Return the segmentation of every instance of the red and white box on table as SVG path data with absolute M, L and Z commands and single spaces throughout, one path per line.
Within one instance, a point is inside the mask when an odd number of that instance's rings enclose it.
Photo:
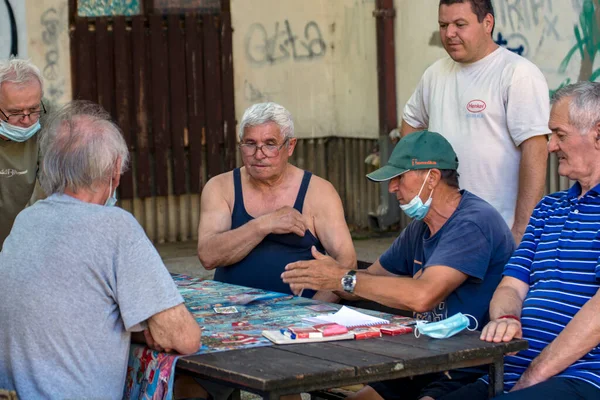
M 382 335 L 380 329 L 377 327 L 370 327 L 366 326 L 368 327 L 356 327 L 351 329 L 351 332 L 354 333 L 354 336 L 356 340 L 366 339 L 373 338 L 381 337 Z

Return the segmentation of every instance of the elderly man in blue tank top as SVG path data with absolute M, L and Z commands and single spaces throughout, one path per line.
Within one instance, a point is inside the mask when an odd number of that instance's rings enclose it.
M 395 194 L 402 209 L 413 221 L 406 227 L 388 250 L 367 270 L 358 272 L 345 268 L 329 257 L 315 253 L 317 260 L 296 262 L 287 266 L 282 278 L 295 292 L 304 287 L 319 290 L 333 290 L 349 299 L 354 296 L 378 302 L 387 306 L 413 311 L 416 318 L 431 322 L 421 331 L 431 335 L 431 327 L 441 328 L 436 335 L 447 335 L 445 326 L 450 318 L 468 319 L 460 313 L 470 315 L 469 324 L 472 329 L 481 328 L 488 320 L 488 305 L 494 291 L 500 281 L 503 268 L 514 251 L 515 243 L 509 228 L 498 211 L 487 202 L 468 191 L 459 189 L 457 168 L 459 163 L 451 144 L 441 134 L 428 131 L 419 131 L 402 138 L 395 148 L 386 165 L 366 176 L 376 182 L 389 181 L 389 192 Z M 485 369 L 474 368 L 402 379 L 372 383 L 354 395 L 354 400 L 377 399 L 419 399 L 424 396 L 436 397 L 475 381 L 486 373 Z
M 295 148 L 296 142 L 291 114 L 281 105 L 270 102 L 252 105 L 245 111 L 239 127 L 240 151 L 244 167 L 213 177 L 204 188 L 201 201 L 201 216 L 198 231 L 198 256 L 205 269 L 216 269 L 214 280 L 291 294 L 289 286 L 281 281 L 280 276 L 286 264 L 296 261 L 313 259 L 310 247 L 314 246 L 321 252 L 326 252 L 341 264 L 352 269 L 356 268 L 356 257 L 339 196 L 333 186 L 327 181 L 289 164 L 288 160 Z M 331 293 L 317 293 L 307 290 L 302 295 L 329 301 L 338 299 Z
M 493 297 L 490 306 L 490 321 L 481 334 L 482 340 L 499 342 L 521 337 L 529 341 L 529 349 L 505 358 L 505 390 L 510 392 L 499 397 L 506 400 L 600 399 L 600 83 L 580 82 L 560 89 L 553 95 L 549 126 L 552 133 L 548 145 L 549 151 L 558 157 L 558 174 L 576 182 L 570 189 L 552 194 L 543 198 L 534 210 L 520 246 L 504 269 L 504 276 Z M 482 379 L 442 399 L 487 399 L 487 379 Z
M 201 216 L 198 231 L 198 256 L 205 269 L 216 269 L 214 280 L 229 283 L 291 294 L 290 286 L 282 282 L 280 276 L 287 264 L 296 261 L 314 259 L 311 250 L 313 246 L 321 252 L 326 252 L 342 265 L 350 269 L 356 269 L 356 256 L 339 195 L 329 182 L 289 164 L 288 159 L 293 154 L 297 140 L 294 136 L 294 126 L 291 114 L 282 106 L 272 102 L 253 104 L 246 110 L 239 126 L 239 146 L 244 166 L 217 176 L 208 181 L 202 193 L 201 204 Z M 202 385 L 202 390 L 189 377 L 180 377 L 178 394 L 183 397 L 209 394 L 215 400 L 226 399 L 232 390 L 205 380 L 194 380 Z M 302 296 L 332 302 L 340 299 L 331 292 L 319 292 L 304 290 Z M 300 398 L 294 394 L 289 398 Z

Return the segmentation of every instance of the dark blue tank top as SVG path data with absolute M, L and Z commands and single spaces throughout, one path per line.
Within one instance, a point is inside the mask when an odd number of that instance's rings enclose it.
M 242 260 L 229 266 L 216 268 L 214 280 L 228 283 L 284 293 L 291 293 L 290 287 L 281 280 L 280 276 L 287 264 L 302 260 L 312 260 L 311 246 L 315 246 L 320 252 L 325 253 L 322 243 L 307 229 L 304 238 L 292 233 L 286 234 L 269 234 Z M 243 198 L 240 169 L 236 168 L 233 172 L 235 199 L 232 215 L 232 229 L 235 229 L 254 219 L 245 209 Z M 293 208 L 302 213 L 305 197 L 312 174 L 306 170 Z M 303 290 L 303 297 L 312 297 L 316 291 L 310 290 Z

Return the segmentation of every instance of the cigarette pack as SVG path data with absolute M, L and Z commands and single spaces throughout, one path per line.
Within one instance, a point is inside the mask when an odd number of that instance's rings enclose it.
M 380 330 L 382 334 L 389 335 L 393 336 L 403 334 L 410 333 L 414 330 L 411 326 L 401 325 L 391 325 L 389 326 L 381 326 Z
M 359 328 L 355 328 L 351 330 L 354 334 L 356 340 L 381 337 L 382 335 L 379 328 L 369 327 L 363 327 Z
M 314 327 L 299 327 L 291 326 L 287 328 L 289 329 L 288 330 L 295 335 L 295 338 L 318 338 L 323 337 L 323 333 L 318 329 Z
M 323 337 L 325 337 L 339 335 L 348 333 L 348 329 L 345 326 L 334 323 L 331 323 L 327 324 L 323 324 L 315 325 L 312 327 L 322 332 Z

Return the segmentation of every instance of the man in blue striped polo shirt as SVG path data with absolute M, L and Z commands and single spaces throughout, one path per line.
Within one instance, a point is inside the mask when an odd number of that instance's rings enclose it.
M 534 210 L 521 244 L 505 268 L 503 279 L 495 292 L 490 305 L 490 321 L 481 334 L 482 340 L 500 342 L 522 337 L 529 341 L 529 349 L 505 358 L 505 390 L 510 392 L 499 397 L 503 399 L 600 399 L 600 141 L 600 83 L 580 82 L 558 90 L 553 97 L 549 127 L 552 133 L 548 146 L 550 152 L 557 154 L 559 164 L 558 173 L 576 182 L 570 189 L 546 196 Z M 487 399 L 487 381 L 483 379 L 442 398 L 447 399 Z

